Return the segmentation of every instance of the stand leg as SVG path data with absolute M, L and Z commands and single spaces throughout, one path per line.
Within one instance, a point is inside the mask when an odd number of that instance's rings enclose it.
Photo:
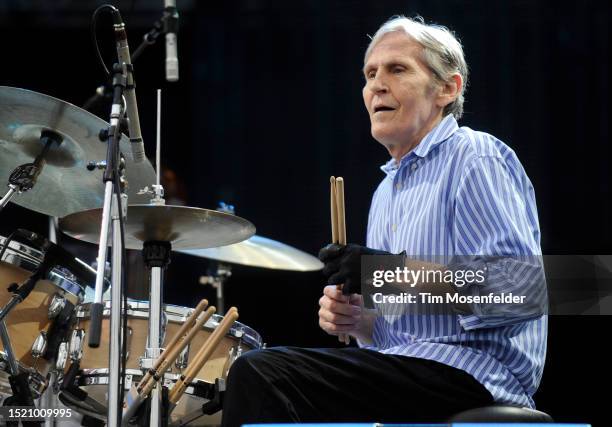
M 10 374 L 14 376 L 19 374 L 19 367 L 14 354 L 10 340 L 7 328 L 4 320 L 0 320 L 0 337 L 1 341 L 2 341 L 8 364 Z
M 53 385 L 57 379 L 57 374 L 53 369 L 49 376 L 49 384 L 47 388 L 40 398 L 38 407 L 46 409 L 53 409 L 57 408 L 58 402 L 54 389 Z M 49 417 L 44 419 L 44 427 L 55 427 L 55 420 L 51 417 Z M 56 360 L 51 360 L 51 365 L 53 366 Z

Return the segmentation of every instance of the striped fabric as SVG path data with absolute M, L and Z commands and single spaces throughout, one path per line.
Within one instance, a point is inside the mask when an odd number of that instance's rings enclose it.
M 453 116 L 448 115 L 408 154 L 398 163 L 393 159 L 381 168 L 386 175 L 374 194 L 369 216 L 367 246 L 397 253 L 405 250 L 408 255 L 431 261 L 448 260 L 458 255 L 541 255 L 539 226 L 533 187 L 513 150 L 491 135 L 464 127 L 459 128 Z M 487 388 L 497 402 L 534 408 L 533 395 L 541 380 L 546 352 L 547 318 L 544 314 L 529 318 L 517 316 L 481 316 L 476 308 L 471 315 L 392 313 L 387 305 L 378 307 L 381 314 L 375 321 L 373 348 L 381 352 L 434 360 L 468 372 Z M 506 269 L 506 276 L 514 274 L 508 284 L 525 276 L 523 268 Z M 486 281 L 483 291 L 488 294 L 491 284 Z

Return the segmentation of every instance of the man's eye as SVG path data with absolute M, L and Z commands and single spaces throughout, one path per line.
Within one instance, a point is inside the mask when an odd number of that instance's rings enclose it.
M 376 74 L 376 72 L 374 71 L 370 71 L 366 73 L 366 77 L 367 79 L 371 79 L 375 78 Z
M 398 74 L 404 71 L 404 67 L 394 67 L 392 70 L 392 71 L 394 74 Z

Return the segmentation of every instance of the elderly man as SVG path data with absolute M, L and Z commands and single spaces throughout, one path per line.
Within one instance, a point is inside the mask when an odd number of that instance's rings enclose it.
M 533 188 L 513 150 L 494 137 L 456 124 L 461 116 L 468 73 L 461 46 L 452 33 L 442 27 L 424 24 L 421 19 L 392 18 L 377 31 L 365 53 L 363 98 L 370 117 L 372 136 L 387 149 L 392 159 L 381 168 L 386 175 L 374 195 L 370 211 L 366 247 L 330 245 L 320 252 L 328 282 L 320 301 L 319 324 L 329 334 L 348 334 L 356 339 L 360 348 L 324 349 L 277 348 L 250 352 L 238 359 L 230 371 L 223 417 L 224 426 L 235 426 L 250 422 L 380 421 L 389 422 L 442 421 L 455 412 L 496 402 L 531 407 L 543 370 L 546 349 L 547 319 L 542 310 L 521 310 L 512 302 L 450 303 L 451 311 L 431 311 L 425 303 L 416 312 L 388 304 L 375 304 L 375 309 L 365 309 L 360 268 L 365 255 L 386 256 L 402 253 L 401 257 L 389 257 L 389 271 L 402 267 L 447 273 L 460 271 L 443 264 L 462 255 L 468 260 L 461 265 L 484 279 L 467 285 L 439 279 L 414 281 L 409 289 L 471 298 L 496 295 L 501 291 L 541 298 L 541 264 L 517 258 L 540 256 L 538 221 Z M 399 288 L 401 280 L 396 279 L 392 285 Z M 344 283 L 343 292 L 335 288 Z

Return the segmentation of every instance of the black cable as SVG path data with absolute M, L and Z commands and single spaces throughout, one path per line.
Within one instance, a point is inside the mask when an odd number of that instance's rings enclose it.
M 105 4 L 100 6 L 93 12 L 90 30 L 91 34 L 92 42 L 94 46 L 96 54 L 98 60 L 102 66 L 106 75 L 110 77 L 110 72 L 103 59 L 100 51 L 98 42 L 97 37 L 97 23 L 98 15 L 101 11 L 105 9 L 109 9 L 112 11 L 118 10 L 113 6 L 109 4 Z
M 120 386 L 119 400 L 123 403 L 125 395 L 125 384 L 127 353 L 127 322 L 128 312 L 126 288 L 127 269 L 125 241 L 125 230 L 124 219 L 122 214 L 121 187 L 119 175 L 121 160 L 119 160 L 115 166 L 113 183 L 115 188 L 119 217 L 121 244 L 122 251 L 121 258 L 122 271 L 121 284 L 121 290 L 123 299 L 122 304 L 122 344 Z M 119 419 L 118 422 L 120 425 L 122 415 L 120 412 L 118 415 Z

